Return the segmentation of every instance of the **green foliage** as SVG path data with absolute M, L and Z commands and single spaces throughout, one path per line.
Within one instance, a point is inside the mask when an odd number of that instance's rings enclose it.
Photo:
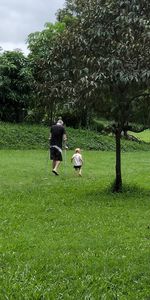
M 139 118 L 139 111 L 149 111 L 149 107 L 143 104 L 144 101 L 137 105 L 139 97 L 149 87 L 150 79 L 150 74 L 149 70 L 150 60 L 148 42 L 150 26 L 150 21 L 148 12 L 150 9 L 150 3 L 146 0 L 142 2 L 138 0 L 134 1 L 89 1 L 84 4 L 84 0 L 74 1 L 67 0 L 66 3 L 66 12 L 77 15 L 78 21 L 74 27 L 69 28 L 61 37 L 58 46 L 57 56 L 66 57 L 63 61 L 62 69 L 69 69 L 68 77 L 66 77 L 66 84 L 65 89 L 69 95 L 73 95 L 78 102 L 80 108 L 83 102 L 88 106 L 90 110 L 93 108 L 114 120 L 121 129 L 134 119 Z M 146 118 L 143 120 L 144 124 L 149 122 L 148 113 L 146 113 Z
M 105 127 L 103 123 L 104 122 L 98 121 L 100 120 L 93 119 L 90 124 L 90 127 L 94 130 L 95 130 L 100 133 L 102 133 L 103 132 Z
M 45 126 L 30 125 L 26 125 L 22 124 L 18 125 L 6 123 L 0 123 L 0 148 L 3 149 L 47 149 L 48 147 L 48 137 L 49 133 L 48 128 L 44 127 Z
M 45 29 L 40 32 L 31 33 L 28 37 L 28 47 L 30 51 L 29 57 L 33 74 L 34 80 L 34 86 L 35 90 L 34 91 L 35 95 L 34 100 L 32 107 L 33 111 L 39 111 L 39 122 L 44 119 L 47 122 L 52 124 L 54 119 L 57 107 L 60 103 L 62 107 L 62 99 L 60 95 L 59 71 L 55 62 L 54 57 L 56 54 L 53 49 L 55 44 L 56 39 L 61 35 L 65 28 L 65 23 L 61 22 L 56 22 L 55 24 L 47 23 L 45 25 Z M 35 121 L 37 120 L 35 115 Z
M 29 34 L 27 41 L 29 50 L 30 50 L 30 54 L 29 56 L 33 59 L 43 58 L 46 57 L 46 56 L 53 45 L 53 43 L 55 40 L 57 35 L 64 31 L 65 25 L 63 22 L 57 22 L 54 24 L 47 22 L 45 25 L 45 29 L 40 32 L 36 32 Z
M 24 112 L 28 109 L 30 102 L 31 91 L 32 83 L 32 76 L 31 71 L 29 67 L 29 63 L 28 59 L 24 56 L 22 52 L 16 51 L 7 51 L 0 54 L 0 99 L 1 105 L 0 116 L 0 120 L 4 121 L 15 122 L 23 121 L 22 120 L 24 116 Z
M 26 125 L 22 124 L 18 125 L 5 123 L 0 123 L 0 149 L 49 149 L 49 143 L 48 139 L 49 135 L 49 128 L 45 126 L 35 125 Z M 66 127 L 67 132 L 69 149 L 74 149 L 77 147 L 81 147 L 81 149 L 97 150 L 106 151 L 115 151 L 115 141 L 114 136 L 111 136 L 99 134 L 94 131 L 87 130 L 81 129 L 75 129 Z M 127 141 L 123 139 L 122 142 L 122 151 L 136 151 L 141 150 L 150 151 L 150 144 L 144 143 L 139 143 L 131 141 Z
M 61 174 L 58 179 L 50 174 L 50 165 L 46 165 L 48 169 L 48 180 L 43 180 L 45 176 L 45 161 L 47 157 L 46 151 L 1 151 L 0 160 L 0 204 L 1 208 L 0 213 L 1 225 L 0 246 L 0 299 L 23 300 L 31 299 L 37 300 L 41 299 L 45 300 L 60 299 L 66 300 L 89 299 L 100 300 L 98 299 L 145 300 L 150 298 L 150 262 L 149 257 L 150 235 L 150 224 L 149 213 L 150 209 L 149 192 L 149 172 L 150 158 L 149 153 L 142 152 L 138 153 L 123 153 L 123 175 L 126 176 L 124 193 L 119 195 L 110 193 L 109 188 L 114 170 L 114 159 L 115 153 L 109 152 L 101 152 L 83 151 L 84 161 L 83 178 L 75 177 L 70 161 L 73 152 L 69 151 L 67 157 L 67 174 L 64 176 L 64 166 L 61 167 Z
M 64 122 L 66 125 L 66 126 L 76 128 L 80 127 L 79 126 L 79 118 L 78 113 L 76 116 L 75 112 L 74 112 L 70 110 L 71 111 L 66 111 L 65 113 L 65 111 L 61 113 L 62 118 Z

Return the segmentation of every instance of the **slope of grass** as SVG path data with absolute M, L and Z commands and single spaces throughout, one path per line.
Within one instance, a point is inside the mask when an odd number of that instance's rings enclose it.
M 48 149 L 49 145 L 48 136 L 49 138 L 49 128 L 44 126 L 36 125 L 22 125 L 24 124 L 19 125 L 4 123 L 0 123 L 0 149 L 25 149 L 23 150 L 32 149 Z M 98 150 L 106 151 L 115 150 L 115 142 L 114 137 L 110 136 L 104 135 L 99 134 L 93 131 L 78 129 L 67 128 L 67 132 L 69 148 L 72 149 L 76 148 L 77 146 L 83 149 L 87 149 Z M 127 151 L 150 150 L 150 144 L 143 143 L 139 143 L 135 142 L 122 140 L 122 150 Z
M 47 152 L 41 150 L 27 151 L 0 150 L 0 157 L 0 215 L 1 221 L 0 246 L 0 299 L 19 300 L 38 300 L 42 299 L 47 300 L 67 299 L 74 300 L 80 299 L 133 300 L 150 300 L 150 211 L 149 190 L 150 174 L 149 176 L 150 157 L 148 152 L 123 153 L 123 166 L 124 194 L 112 194 L 109 189 L 114 177 L 114 164 L 115 156 L 114 152 L 83 151 L 84 165 L 82 178 L 75 177 L 70 161 L 73 151 L 67 152 L 67 160 L 66 167 L 62 163 L 59 177 L 51 175 Z
M 133 135 L 139 139 L 140 140 L 145 142 L 150 143 L 150 130 L 148 129 L 146 130 L 142 131 L 144 132 L 136 133 L 132 132 L 132 136 Z

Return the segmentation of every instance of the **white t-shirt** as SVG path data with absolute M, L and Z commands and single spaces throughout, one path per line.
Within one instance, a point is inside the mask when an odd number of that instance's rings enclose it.
M 74 166 L 81 166 L 83 161 L 82 159 L 82 155 L 79 153 L 75 153 L 72 157 L 73 162 Z

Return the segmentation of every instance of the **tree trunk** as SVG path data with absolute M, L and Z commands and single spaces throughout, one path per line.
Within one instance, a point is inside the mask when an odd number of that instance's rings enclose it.
M 54 114 L 54 101 L 49 101 L 52 99 L 49 99 L 49 100 L 48 106 L 46 106 L 46 110 L 48 117 L 48 123 L 51 127 L 53 124 L 53 120 L 54 122 L 53 118 Z
M 122 190 L 122 184 L 121 167 L 121 132 L 120 128 L 116 128 L 115 136 L 116 140 L 116 177 L 114 187 L 114 192 L 121 192 Z

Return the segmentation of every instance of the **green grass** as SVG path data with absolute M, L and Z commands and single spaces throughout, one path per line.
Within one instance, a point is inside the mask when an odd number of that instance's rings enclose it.
M 26 151 L 0 150 L 0 197 L 1 207 L 0 212 L 1 222 L 0 259 L 1 263 L 0 276 L 0 299 L 18 300 L 65 299 L 76 300 L 80 299 L 89 300 L 116 300 L 150 300 L 150 204 L 149 200 L 150 164 L 149 152 L 123 153 L 122 158 L 122 169 L 124 185 L 124 192 L 120 194 L 111 194 L 110 189 L 114 176 L 115 152 L 105 152 L 83 151 L 84 162 L 83 177 L 79 178 L 75 176 L 70 161 L 72 151 L 67 152 L 67 160 L 66 169 L 62 163 L 59 178 L 52 175 L 48 163 L 48 153 L 42 150 Z
M 144 130 L 143 132 L 137 133 L 133 133 L 132 131 L 132 134 L 140 140 L 145 142 L 150 143 L 150 130 L 148 129 L 146 130 Z

